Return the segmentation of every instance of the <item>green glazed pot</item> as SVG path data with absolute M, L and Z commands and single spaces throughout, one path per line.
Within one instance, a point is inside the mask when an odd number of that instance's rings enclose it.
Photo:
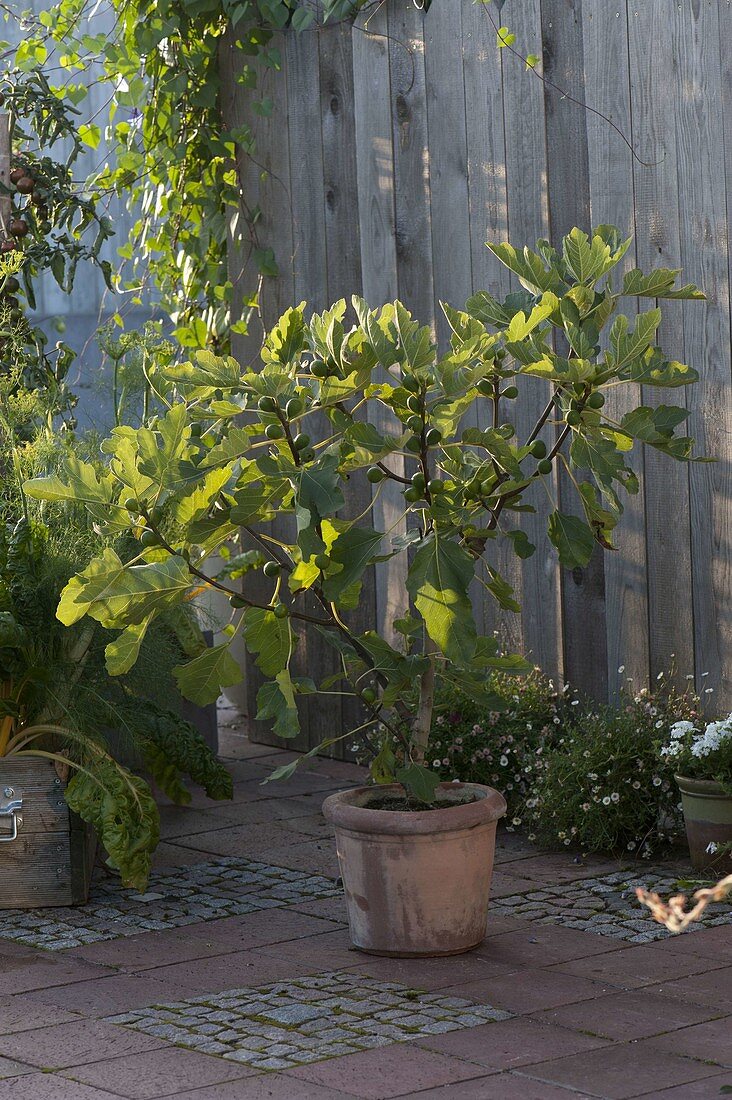
M 716 854 L 706 851 L 712 842 L 719 847 L 732 843 L 732 798 L 718 782 L 675 776 L 676 781 L 681 793 L 685 823 L 692 865 L 695 869 L 707 871 L 721 875 L 732 873 L 732 850 Z

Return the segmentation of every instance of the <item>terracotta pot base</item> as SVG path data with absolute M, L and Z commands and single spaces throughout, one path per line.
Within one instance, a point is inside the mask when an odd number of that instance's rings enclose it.
M 368 802 L 389 793 L 402 794 L 400 787 L 363 787 L 330 796 L 323 805 L 324 814 L 334 825 L 353 945 L 364 953 L 389 957 L 431 957 L 461 954 L 474 948 L 484 939 L 495 846 L 496 823 L 506 810 L 505 800 L 495 789 L 477 784 L 440 784 L 440 795 L 445 804 L 435 809 L 414 812 L 372 809 Z M 472 802 L 461 801 L 468 793 L 476 796 Z
M 468 952 L 478 947 L 483 941 L 485 937 L 481 937 L 478 941 L 470 945 L 447 951 L 440 951 L 432 950 L 424 952 L 414 951 L 413 952 L 401 951 L 376 950 L 365 947 L 353 945 L 354 950 L 360 953 L 371 956 L 401 958 L 427 958 L 450 957 Z

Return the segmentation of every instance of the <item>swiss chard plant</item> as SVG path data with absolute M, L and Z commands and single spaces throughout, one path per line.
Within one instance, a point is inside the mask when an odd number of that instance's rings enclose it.
M 675 434 L 689 413 L 675 404 L 634 404 L 641 387 L 674 389 L 696 381 L 694 369 L 668 358 L 655 342 L 662 311 L 646 299 L 704 297 L 694 286 L 676 286 L 678 271 L 628 272 L 618 282 L 613 273 L 629 246 L 616 229 L 601 225 L 590 237 L 575 228 L 558 251 L 542 240 L 535 251 L 500 244 L 488 246 L 522 286 L 502 302 L 482 291 L 459 310 L 443 306 L 452 336 L 444 353 L 399 301 L 374 311 L 356 297 L 350 322 L 345 301 L 307 319 L 304 306 L 288 309 L 264 343 L 258 370 L 201 351 L 188 363 L 151 365 L 147 375 L 166 411 L 136 429 L 119 425 L 104 443 L 106 470 L 70 456 L 64 472 L 28 482 L 26 492 L 41 499 L 83 501 L 100 530 L 132 533 L 138 552 L 125 562 L 109 547 L 66 585 L 56 614 L 69 626 L 88 616 L 112 632 L 107 649 L 108 671 L 121 674 L 133 665 L 145 633 L 163 611 L 187 603 L 204 586 L 225 591 L 237 616 L 232 621 L 265 678 L 258 695 L 259 713 L 283 739 L 298 734 L 298 698 L 320 691 L 350 692 L 364 705 L 359 734 L 373 751 L 372 776 L 377 782 L 400 781 L 417 800 L 432 800 L 438 778 L 426 765 L 437 681 L 492 704 L 486 673 L 494 668 L 521 668 L 521 658 L 499 654 L 497 640 L 478 631 L 469 592 L 476 581 L 505 608 L 519 610 L 512 589 L 496 567 L 499 539 L 524 558 L 535 551 L 519 521 L 537 492 L 552 492 L 550 474 L 561 463 L 578 492 L 578 510 L 552 507 L 547 532 L 563 566 L 585 566 L 596 544 L 609 549 L 622 508 L 620 493 L 639 490 L 628 456 L 638 442 L 683 461 L 692 458 L 692 439 Z M 389 634 L 354 627 L 348 615 L 359 603 L 365 573 L 403 555 L 408 606 Z M 198 652 L 175 672 L 183 694 L 201 704 L 242 676 L 229 650 L 231 637 Z M 320 683 L 294 673 L 293 657 L 304 631 L 317 631 L 337 654 L 341 672 Z M 396 487 L 403 503 L 401 519 L 388 531 L 377 529 L 372 506 L 387 485 Z M 517 436 L 515 409 L 542 380 L 547 403 L 526 436 Z M 225 576 L 212 571 L 212 558 L 243 529 L 255 547 L 228 564 Z M 629 386 L 634 406 L 619 419 L 607 414 L 606 394 L 618 386 Z M 352 485 L 364 475 L 373 488 L 367 504 L 353 519 Z M 632 320 L 617 308 L 623 295 L 642 306 Z
M 60 408 L 54 387 L 29 389 L 23 341 L 17 339 L 10 307 L 1 300 L 3 288 L 18 269 L 16 254 L 0 258 L 0 336 L 9 365 L 0 372 L 0 776 L 11 761 L 19 756 L 52 760 L 68 781 L 64 794 L 69 807 L 94 826 L 110 866 L 119 871 L 124 884 L 144 890 L 159 832 L 158 810 L 148 783 L 117 759 L 114 738 L 143 764 L 162 790 L 178 803 L 191 800 L 183 779 L 189 776 L 215 798 L 231 797 L 231 777 L 215 759 L 199 733 L 174 712 L 178 693 L 168 671 L 184 648 L 176 634 L 187 644 L 198 632 L 189 613 L 159 619 L 141 649 L 135 671 L 112 679 L 104 667 L 104 629 L 90 618 L 69 630 L 55 616 L 60 593 L 77 569 L 112 542 L 121 557 L 129 557 L 129 536 L 123 531 L 111 540 L 94 528 L 82 506 L 69 503 L 39 505 L 24 496 L 22 481 L 48 466 L 64 448 L 70 461 L 74 445 L 68 432 L 60 436 L 52 427 Z

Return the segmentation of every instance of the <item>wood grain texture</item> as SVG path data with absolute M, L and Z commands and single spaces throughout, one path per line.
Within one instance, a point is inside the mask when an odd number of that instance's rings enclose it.
M 363 296 L 373 308 L 398 297 L 397 257 L 395 230 L 394 166 L 387 15 L 384 6 L 357 19 L 353 37 L 355 132 L 357 165 L 358 208 Z M 398 639 L 392 621 L 404 613 L 406 566 L 403 556 L 398 555 L 380 565 L 375 575 L 376 595 L 376 621 L 379 629 L 393 644 Z M 396 482 L 387 479 L 374 493 L 373 522 L 375 529 L 400 534 L 405 530 L 403 496 Z M 382 431 L 393 431 L 396 425 L 381 406 L 369 404 L 368 418 Z M 390 466 L 396 473 L 403 473 L 404 461 L 397 456 L 390 459 Z
M 532 247 L 538 239 L 549 237 L 548 181 L 545 106 L 542 84 L 530 74 L 526 74 L 518 58 L 503 55 L 502 60 L 506 174 L 508 202 L 508 228 L 511 240 Z M 506 615 L 502 617 L 502 635 L 508 649 L 522 650 L 551 675 L 561 675 L 563 667 L 558 567 L 556 557 L 546 538 L 546 524 L 551 508 L 547 493 L 537 486 L 530 501 L 538 509 L 535 515 L 522 516 L 520 525 L 537 549 L 534 556 L 519 564 L 508 552 L 500 563 L 517 592 L 523 611 L 521 619 Z M 537 379 L 519 379 L 520 396 L 512 416 L 519 436 L 526 437 L 549 397 L 549 385 Z M 528 51 L 538 52 L 541 39 L 541 12 L 539 0 L 529 0 L 511 13 L 511 28 Z M 550 494 L 555 495 L 554 480 L 551 476 L 547 481 Z M 511 289 L 518 289 L 517 281 L 511 280 Z M 494 260 L 493 271 L 501 266 Z M 547 443 L 552 440 L 547 429 Z
M 359 204 L 359 190 L 356 139 L 353 55 L 353 32 L 348 24 L 338 24 L 322 31 L 320 39 L 320 96 L 324 173 L 326 236 L 328 255 L 328 293 L 331 301 L 345 296 L 347 303 L 354 294 L 361 295 L 363 289 L 359 226 L 356 214 Z M 376 620 L 376 582 L 373 569 L 363 575 L 360 605 L 346 617 L 348 624 L 359 632 L 371 628 Z M 372 501 L 372 488 L 363 471 L 357 471 L 350 477 L 344 516 L 352 518 L 363 515 Z M 331 721 L 328 736 L 338 736 L 363 722 L 363 708 L 355 698 L 343 696 L 340 703 L 341 725 L 337 726 Z M 328 723 L 330 696 L 313 701 L 324 713 L 324 724 Z M 340 741 L 334 746 L 333 755 L 344 757 L 348 742 Z M 369 524 L 370 518 L 367 512 L 362 522 Z
M 641 160 L 633 163 L 634 184 L 635 248 L 638 265 L 645 270 L 655 265 L 678 269 L 682 263 L 674 96 L 669 94 L 669 72 L 679 79 L 674 54 L 673 27 L 665 0 L 650 0 L 645 4 L 628 8 L 628 44 L 634 145 Z M 674 661 L 682 677 L 694 672 L 694 643 L 688 466 L 671 462 L 650 449 L 645 451 L 638 471 L 643 474 L 646 509 L 646 564 L 649 598 L 649 657 L 652 678 L 667 670 Z M 664 302 L 660 341 L 672 356 L 695 365 L 695 356 L 685 342 L 683 302 Z M 686 391 L 657 392 L 648 386 L 643 393 L 644 404 L 686 404 Z
M 556 247 L 574 225 L 590 227 L 590 191 L 587 122 L 584 109 L 545 84 L 548 204 L 551 241 Z M 605 564 L 603 551 L 597 546 L 587 567 L 561 570 L 561 587 L 565 677 L 580 690 L 596 698 L 603 698 L 607 692 L 607 654 Z M 579 102 L 585 101 L 583 23 L 582 0 L 541 0 L 541 9 L 544 75 Z M 562 470 L 559 477 L 559 503 L 562 511 L 582 516 L 582 511 L 574 485 Z
M 292 209 L 294 302 L 307 301 L 308 313 L 324 310 L 329 304 L 323 144 L 320 139 L 313 141 L 313 133 L 321 134 L 321 91 L 319 33 L 313 29 L 301 35 L 290 33 L 286 36 L 284 57 L 288 72 L 288 126 L 290 179 L 289 183 Z M 316 632 L 305 629 L 302 623 L 297 628 L 299 638 L 294 664 L 295 674 L 312 677 L 317 684 L 337 670 L 337 657 Z M 326 698 L 311 696 L 300 700 L 300 711 L 303 735 L 308 744 L 317 743 L 333 733 L 341 724 L 340 699 L 336 696 Z M 327 429 L 327 418 L 319 415 L 307 419 L 307 430 L 312 436 Z M 311 614 L 318 610 L 313 599 L 305 599 L 302 608 Z
M 59 779 L 52 761 L 20 757 L 7 757 L 0 760 L 0 788 L 12 789 L 23 801 L 17 840 L 0 842 L 0 909 L 28 908 L 82 904 L 87 901 L 96 844 L 93 832 L 75 814 L 71 814 L 64 799 L 65 782 Z M 3 833 L 9 832 L 9 821 L 3 817 L 0 822 Z
M 678 79 L 674 82 L 676 118 L 677 166 L 682 216 L 680 220 L 681 257 L 685 275 L 704 288 L 708 301 L 683 304 L 683 320 L 686 345 L 702 378 L 689 394 L 690 433 L 698 442 L 699 451 L 715 457 L 715 464 L 693 464 L 689 470 L 695 652 L 697 673 L 708 672 L 706 687 L 726 699 L 732 690 L 732 624 L 728 613 L 732 562 L 732 412 L 729 359 L 730 345 L 729 250 L 724 150 L 720 137 L 720 113 L 722 86 L 719 43 L 722 30 L 717 6 L 698 1 L 683 9 L 674 9 L 674 53 L 678 66 Z M 729 43 L 729 12 L 722 22 Z
M 629 498 L 616 533 L 617 553 L 596 558 L 588 570 L 563 576 L 545 534 L 547 516 L 559 494 L 554 479 L 533 495 L 538 515 L 520 519 L 538 552 L 525 563 L 498 549 L 494 562 L 514 585 L 524 608 L 523 618 L 498 614 L 490 595 L 476 592 L 476 615 L 484 630 L 498 628 L 507 647 L 525 651 L 552 674 L 568 677 L 600 697 L 617 692 L 627 675 L 638 685 L 668 668 L 673 653 L 681 674 L 707 672 L 717 710 L 732 705 L 732 689 L 724 655 L 730 653 L 730 330 L 728 212 L 732 207 L 732 22 L 727 0 L 604 4 L 601 0 L 527 0 L 504 7 L 505 18 L 525 52 L 541 53 L 546 74 L 566 91 L 608 115 L 633 143 L 637 158 L 606 121 L 544 86 L 506 51 L 498 52 L 484 5 L 441 0 L 425 16 L 404 0 L 359 15 L 356 25 L 285 37 L 284 74 L 273 74 L 268 89 L 286 97 L 258 135 L 266 165 L 287 161 L 291 218 L 286 215 L 286 195 L 254 187 L 263 209 L 261 236 L 274 246 L 281 266 L 290 256 L 293 278 L 281 281 L 274 307 L 306 298 L 319 305 L 360 290 L 373 306 L 397 297 L 444 338 L 436 304 L 443 298 L 459 306 L 470 292 L 484 288 L 501 297 L 516 284 L 485 248 L 487 238 L 532 245 L 540 236 L 558 238 L 574 225 L 614 222 L 637 239 L 624 265 L 680 267 L 709 293 L 709 304 L 664 302 L 660 342 L 670 353 L 700 369 L 704 384 L 692 391 L 642 392 L 644 404 L 690 402 L 691 432 L 718 463 L 691 469 L 648 450 L 633 457 L 643 485 L 637 498 Z M 404 563 L 396 559 L 364 605 L 383 631 L 403 608 Z M 546 400 L 547 387 L 537 380 L 526 380 L 521 406 L 503 410 L 520 434 L 528 431 Z M 401 494 L 390 485 L 377 498 L 372 522 L 383 530 L 401 515 Z M 608 412 L 619 417 L 639 395 L 627 390 L 608 399 Z M 319 640 L 307 637 L 308 664 L 318 651 Z M 308 736 L 332 721 L 326 708 Z M 573 495 L 561 485 L 562 506 L 569 507 Z M 363 487 L 353 509 L 369 501 Z
M 463 64 L 462 13 L 467 6 L 460 0 L 442 0 L 430 13 L 424 24 L 425 62 L 425 92 L 429 162 L 434 309 L 437 336 L 441 347 L 445 347 L 449 339 L 449 328 L 439 303 L 444 300 L 461 309 L 472 291 L 470 215 L 465 87 Z
M 618 551 L 604 555 L 605 605 L 608 686 L 611 696 L 627 685 L 628 677 L 638 684 L 646 684 L 649 674 L 648 617 L 648 593 L 646 562 L 645 494 L 642 478 L 640 492 L 635 496 L 623 495 L 624 513 L 614 541 Z M 632 132 L 626 9 L 597 0 L 585 0 L 583 15 L 585 81 L 589 103 L 618 126 L 625 135 Z M 585 117 L 588 140 L 588 168 L 591 225 L 616 224 L 626 238 L 634 235 L 633 157 L 628 146 L 600 115 L 587 113 Z M 606 412 L 617 423 L 627 411 L 641 403 L 640 387 L 623 386 L 607 390 Z M 621 286 L 623 273 L 637 266 L 633 244 L 613 276 L 613 286 Z M 632 318 L 638 310 L 635 298 L 622 300 L 620 309 Z M 638 447 L 630 464 L 637 467 L 644 459 Z
M 429 159 L 426 107 L 423 13 L 410 4 L 388 5 L 388 21 L 394 164 L 395 232 L 399 298 L 421 323 L 434 325 L 434 263 L 432 252 Z

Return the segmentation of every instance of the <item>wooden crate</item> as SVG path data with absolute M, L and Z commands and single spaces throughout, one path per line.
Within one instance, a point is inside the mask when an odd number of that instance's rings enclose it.
M 17 816 L 17 837 L 12 840 L 0 840 L 0 909 L 79 905 L 88 900 L 96 843 L 94 832 L 75 814 L 70 811 L 64 798 L 65 780 L 59 776 L 53 761 L 36 758 L 0 758 L 0 805 L 11 798 L 22 798 L 22 807 Z M 0 816 L 0 837 L 11 837 L 13 829 L 12 816 Z

